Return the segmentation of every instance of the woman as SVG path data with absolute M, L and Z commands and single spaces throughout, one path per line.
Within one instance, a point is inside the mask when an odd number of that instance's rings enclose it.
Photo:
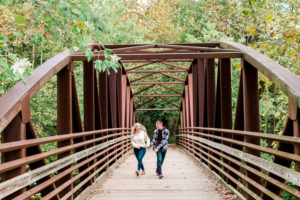
M 145 127 L 139 123 L 135 123 L 132 128 L 131 141 L 132 144 L 134 148 L 134 153 L 138 161 L 137 172 L 136 170 L 136 175 L 139 176 L 140 172 L 141 169 L 142 171 L 141 175 L 145 175 L 145 170 L 143 165 L 142 160 L 146 152 L 146 147 L 149 147 L 150 143 L 150 140 L 147 134 Z M 147 144 L 145 143 L 146 141 L 147 143 Z

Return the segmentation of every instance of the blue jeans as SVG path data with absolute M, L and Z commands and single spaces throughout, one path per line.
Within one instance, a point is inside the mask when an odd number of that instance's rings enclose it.
M 157 156 L 157 167 L 156 172 L 160 175 L 162 174 L 162 170 L 161 170 L 163 162 L 164 162 L 164 159 L 167 152 L 167 150 L 165 150 L 159 149 L 157 153 L 156 152 Z
M 139 148 L 141 149 L 134 148 L 134 153 L 138 161 L 138 165 L 137 170 L 139 171 L 140 169 L 144 170 L 144 166 L 143 165 L 142 160 L 146 152 L 146 148 Z

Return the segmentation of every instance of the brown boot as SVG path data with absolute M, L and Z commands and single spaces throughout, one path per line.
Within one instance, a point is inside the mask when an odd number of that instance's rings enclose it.
M 163 175 L 161 174 L 157 176 L 159 177 L 157 178 L 162 179 L 163 177 Z
M 138 177 L 139 175 L 139 171 L 137 169 L 136 174 Z
M 145 175 L 145 171 L 143 170 L 141 174 L 141 175 Z

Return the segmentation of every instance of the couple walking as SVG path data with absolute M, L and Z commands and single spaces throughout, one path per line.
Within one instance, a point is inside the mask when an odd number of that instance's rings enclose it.
M 144 126 L 139 123 L 135 123 L 132 128 L 132 130 L 131 141 L 134 148 L 134 153 L 138 161 L 137 172 L 136 170 L 136 175 L 139 176 L 140 172 L 141 169 L 142 171 L 141 175 L 145 175 L 145 171 L 144 166 L 142 162 L 142 160 L 146 152 L 146 147 L 147 149 L 153 146 L 153 149 L 156 154 L 157 158 L 157 165 L 156 172 L 157 176 L 161 179 L 163 177 L 162 172 L 162 165 L 167 151 L 169 132 L 166 128 L 164 128 L 163 124 L 161 121 L 157 121 L 156 124 L 156 130 L 155 130 L 153 135 L 153 139 L 151 143 L 146 130 Z

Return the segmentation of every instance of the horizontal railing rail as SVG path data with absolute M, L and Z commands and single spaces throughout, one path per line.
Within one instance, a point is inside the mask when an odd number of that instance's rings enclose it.
M 227 182 L 229 181 L 235 184 L 237 190 L 246 193 L 255 199 L 262 199 L 262 197 L 245 185 L 244 182 L 251 185 L 260 191 L 273 199 L 282 199 L 282 197 L 264 187 L 264 183 L 268 182 L 276 185 L 296 198 L 300 198 L 300 191 L 295 187 L 290 186 L 287 182 L 289 182 L 299 187 L 300 185 L 300 173 L 289 167 L 280 165 L 262 157 L 262 153 L 264 152 L 271 156 L 278 156 L 296 163 L 300 161 L 300 157 L 297 155 L 285 152 L 269 147 L 265 147 L 249 142 L 242 142 L 238 139 L 232 136 L 239 136 L 263 139 L 267 139 L 271 142 L 283 142 L 296 147 L 300 146 L 299 138 L 252 132 L 248 131 L 240 131 L 215 128 L 193 127 L 179 128 L 179 132 L 176 136 L 176 143 L 182 148 L 204 164 L 212 171 L 214 171 Z M 243 170 L 253 173 L 260 177 L 263 180 L 260 184 L 259 180 L 254 180 L 243 173 Z M 251 148 L 260 152 L 259 156 L 250 154 L 245 152 L 243 148 Z M 270 175 L 273 174 L 283 179 L 286 183 L 279 181 Z M 225 137 L 221 136 L 221 133 L 225 133 L 233 135 L 230 137 Z
M 1 183 L 0 184 L 0 199 L 5 197 L 27 186 L 27 191 L 14 198 L 15 199 L 27 199 L 37 194 L 42 190 L 52 185 L 57 181 L 69 174 L 78 173 L 69 180 L 52 191 L 44 195 L 42 199 L 50 199 L 54 197 L 67 187 L 74 185 L 75 187 L 65 195 L 69 196 L 79 191 L 83 185 L 101 175 L 108 166 L 114 163 L 128 152 L 131 147 L 130 138 L 130 129 L 126 128 L 117 128 L 115 129 L 111 129 L 69 134 L 63 137 L 57 136 L 28 140 L 27 139 L 26 144 L 19 144 L 19 142 L 0 144 L 0 152 L 25 148 L 29 148 L 35 145 L 45 144 L 59 141 L 69 139 L 73 140 L 71 145 L 35 155 L 26 157 L 0 164 L 0 173 L 17 168 L 21 165 L 35 163 L 53 156 L 57 156 L 68 151 L 74 151 L 74 153 L 70 155 L 30 171 Z M 76 143 L 73 139 L 86 136 L 92 134 L 94 139 L 92 139 Z M 37 183 L 47 176 L 51 176 L 51 179 Z M 82 148 L 92 143 L 96 144 L 94 146 L 87 148 Z M 76 181 L 85 176 L 87 176 L 77 184 Z M 87 167 L 80 171 L 81 168 L 87 165 Z M 33 186 L 34 182 L 37 186 Z M 60 199 L 64 197 L 60 195 Z

